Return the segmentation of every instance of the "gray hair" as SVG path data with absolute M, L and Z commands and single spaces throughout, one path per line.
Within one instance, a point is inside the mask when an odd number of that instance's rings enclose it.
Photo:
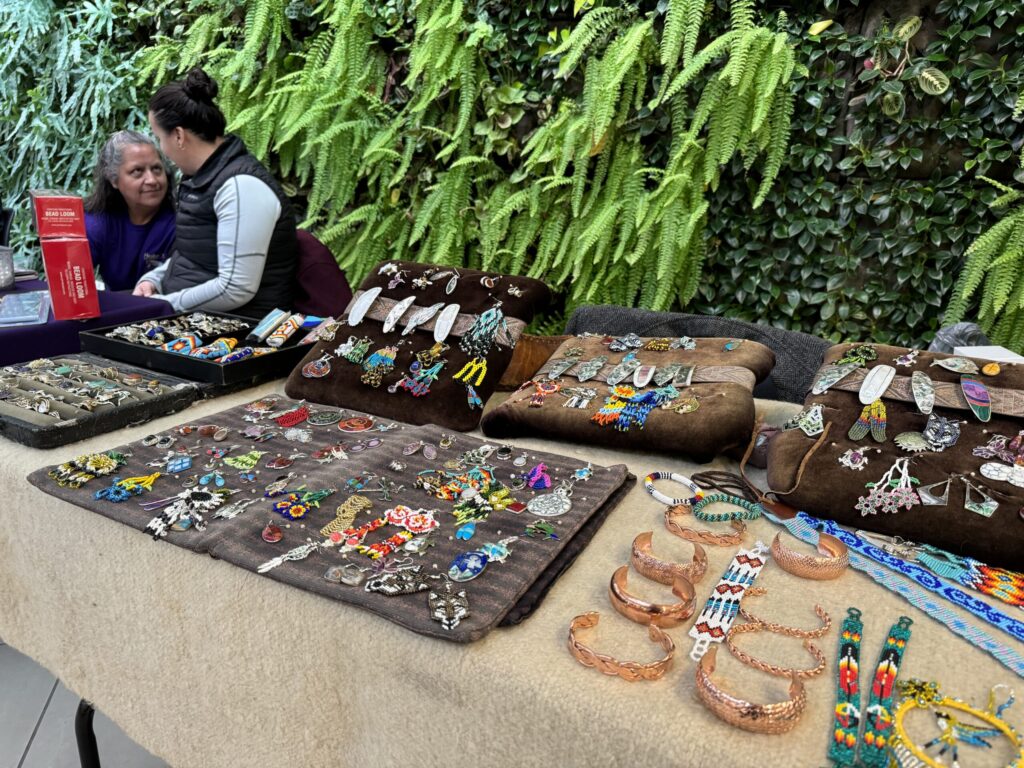
M 112 134 L 103 147 L 100 153 L 98 164 L 102 171 L 104 178 L 113 183 L 118 178 L 119 170 L 124 158 L 124 148 L 131 145 L 143 145 L 152 147 L 157 153 L 165 167 L 165 171 L 169 171 L 167 164 L 153 139 L 139 132 L 132 130 L 121 130 Z
M 94 213 L 112 213 L 124 209 L 125 205 L 123 198 L 113 185 L 117 178 L 124 159 L 124 151 L 127 146 L 134 145 L 150 146 L 154 149 L 163 164 L 168 185 L 165 205 L 172 206 L 174 181 L 171 168 L 152 138 L 134 130 L 122 130 L 116 132 L 109 137 L 100 151 L 93 174 L 94 184 L 92 191 L 85 201 L 85 210 Z

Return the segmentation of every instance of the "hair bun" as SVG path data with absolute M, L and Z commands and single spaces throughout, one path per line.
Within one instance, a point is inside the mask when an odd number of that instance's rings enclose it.
M 186 95 L 193 100 L 212 104 L 218 93 L 218 84 L 200 67 L 194 67 L 187 75 L 183 84 L 183 89 Z

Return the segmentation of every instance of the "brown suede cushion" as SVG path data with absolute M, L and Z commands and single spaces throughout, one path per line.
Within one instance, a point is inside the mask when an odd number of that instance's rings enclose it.
M 886 442 L 878 444 L 869 436 L 855 443 L 846 434 L 863 410 L 855 387 L 862 375 L 859 370 L 822 395 L 809 395 L 805 404 L 822 403 L 829 432 L 817 450 L 813 450 L 817 438 L 809 438 L 799 429 L 785 431 L 770 441 L 767 483 L 776 493 L 796 489 L 779 497 L 789 505 L 851 526 L 930 544 L 995 565 L 1024 571 L 1024 525 L 1018 513 L 1024 501 L 1024 489 L 982 477 L 977 471 L 983 463 L 999 460 L 974 457 L 972 449 L 986 444 L 992 434 L 1015 436 L 1024 426 L 1024 419 L 999 413 L 998 407 L 987 424 L 979 422 L 958 394 L 960 375 L 930 363 L 950 355 L 922 352 L 912 367 L 896 366 L 897 378 L 884 397 L 887 414 Z M 946 506 L 918 506 L 892 514 L 863 515 L 854 508 L 859 497 L 868 493 L 864 483 L 877 481 L 899 457 L 911 456 L 910 473 L 924 486 L 945 480 L 951 473 L 973 474 L 972 483 L 982 486 L 1000 504 L 991 519 L 964 509 L 965 485 L 954 479 Z M 907 454 L 892 441 L 898 433 L 923 430 L 927 420 L 912 400 L 902 400 L 906 380 L 915 369 L 926 372 L 940 390 L 959 401 L 954 407 L 942 407 L 937 400 L 934 413 L 961 421 L 961 435 L 956 445 L 944 451 Z M 978 376 L 993 394 L 1024 390 L 1024 366 L 1002 364 L 1002 372 L 995 377 Z M 858 472 L 837 463 L 840 455 L 854 447 L 867 448 L 869 464 Z M 867 366 L 894 365 L 893 359 L 908 349 L 875 344 L 879 357 Z M 853 345 L 845 344 L 830 348 L 824 359 L 825 366 L 842 356 Z M 808 456 L 806 465 L 798 482 L 799 465 Z
M 333 340 L 317 342 L 288 378 L 284 391 L 293 398 L 355 409 L 417 425 L 431 423 L 465 432 L 475 429 L 482 410 L 469 408 L 465 384 L 452 378 L 470 358 L 458 347 L 459 338 L 452 332 L 446 341 L 450 348 L 444 355 L 448 362 L 426 396 L 416 397 L 401 389 L 389 394 L 388 387 L 401 379 L 419 352 L 434 345 L 433 331 L 420 328 L 403 337 L 404 322 L 400 322 L 390 334 L 384 334 L 382 322 L 367 317 L 355 328 L 343 323 Z M 415 307 L 426 307 L 438 303 L 459 303 L 462 314 L 474 315 L 491 308 L 498 299 L 507 318 L 519 320 L 519 330 L 550 300 L 550 292 L 542 282 L 528 278 L 514 277 L 460 268 L 456 289 L 449 295 L 445 291 L 450 279 L 442 279 L 421 290 L 412 289 L 412 280 L 430 268 L 437 270 L 450 268 L 396 261 L 391 263 L 405 271 L 404 282 L 393 288 L 388 288 L 391 277 L 374 268 L 360 287 L 361 292 L 380 285 L 384 289 L 380 297 L 396 301 L 415 295 Z M 303 365 L 331 353 L 351 335 L 371 339 L 367 357 L 380 347 L 402 341 L 393 371 L 384 377 L 382 386 L 374 388 L 361 382 L 362 367 L 337 356 L 330 361 L 331 372 L 323 378 L 305 378 L 301 372 Z M 487 373 L 482 383 L 474 388 L 484 403 L 496 387 L 513 356 L 512 348 L 496 342 L 487 356 Z M 480 282 L 485 277 L 498 279 L 493 289 L 486 288 Z M 523 295 L 519 297 L 507 293 L 510 286 L 519 288 Z M 410 309 L 403 317 L 407 320 L 416 309 Z
M 529 334 L 523 334 L 518 341 L 511 361 L 504 373 L 497 387 L 497 391 L 511 391 L 517 389 L 523 382 L 532 378 L 563 342 L 571 336 L 537 336 Z
M 622 431 L 592 422 L 591 418 L 604 404 L 609 391 L 605 379 L 611 367 L 621 361 L 626 352 L 609 352 L 606 337 L 568 337 L 547 362 L 564 357 L 569 347 L 582 347 L 584 352 L 580 359 L 585 361 L 600 355 L 608 355 L 608 363 L 603 373 L 581 384 L 570 372 L 560 378 L 563 387 L 590 387 L 598 392 L 586 409 L 563 407 L 568 401 L 561 393 L 547 397 L 541 407 L 530 407 L 532 386 L 485 413 L 481 426 L 486 435 L 498 438 L 521 436 L 549 437 L 579 443 L 594 443 L 612 447 L 654 450 L 689 456 L 699 461 L 708 461 L 723 451 L 744 447 L 749 440 L 754 422 L 753 386 L 771 372 L 775 356 L 768 348 L 756 342 L 744 341 L 736 350 L 724 351 L 725 339 L 697 339 L 696 350 L 672 350 L 661 352 L 638 350 L 637 357 L 642 364 L 660 366 L 678 362 L 697 365 L 691 385 L 681 395 L 697 397 L 700 407 L 692 413 L 682 413 L 656 408 L 650 412 L 643 429 L 635 427 Z M 544 377 L 546 365 L 538 373 L 538 377 Z

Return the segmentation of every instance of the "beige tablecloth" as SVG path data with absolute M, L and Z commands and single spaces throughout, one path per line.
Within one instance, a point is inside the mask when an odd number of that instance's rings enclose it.
M 279 389 L 280 383 L 198 405 L 158 421 L 45 453 L 0 441 L 0 638 L 34 658 L 120 724 L 130 737 L 178 768 L 228 766 L 439 766 L 470 762 L 503 766 L 823 766 L 834 698 L 836 631 L 849 605 L 864 610 L 862 681 L 866 688 L 887 629 L 903 613 L 915 620 L 902 674 L 937 679 L 952 693 L 983 705 L 990 685 L 1017 682 L 1009 671 L 900 599 L 852 570 L 835 582 L 798 581 L 769 563 L 758 580 L 770 593 L 749 603 L 762 617 L 808 627 L 817 626 L 812 607 L 816 601 L 832 614 L 836 629 L 820 643 L 830 662 L 827 673 L 808 682 L 809 709 L 795 730 L 785 736 L 759 736 L 733 730 L 710 715 L 695 698 L 688 626 L 669 631 L 679 645 L 676 664 L 661 681 L 631 684 L 580 666 L 564 647 L 569 619 L 590 609 L 602 612 L 602 623 L 584 637 L 593 647 L 623 659 L 652 660 L 661 654 L 642 629 L 617 615 L 608 604 L 607 583 L 613 569 L 627 561 L 633 536 L 653 529 L 653 551 L 664 559 L 689 560 L 693 549 L 661 527 L 662 508 L 637 485 L 530 620 L 466 646 L 421 637 L 370 614 L 180 549 L 43 494 L 23 481 L 29 471 L 90 450 L 104 449 Z M 549 449 L 601 464 L 624 462 L 640 477 L 654 469 L 687 472 L 697 469 L 683 460 L 522 439 L 524 448 Z M 722 648 L 717 680 L 745 698 L 765 702 L 785 698 L 786 682 L 742 666 Z M 744 648 L 777 663 L 807 666 L 811 663 L 796 640 L 761 634 L 741 637 Z M 697 591 L 702 601 L 732 556 L 731 549 L 709 549 L 711 567 Z M 630 588 L 642 597 L 667 602 L 668 590 L 633 574 Z M 993 753 L 961 760 L 969 766 L 1006 765 L 1004 742 Z M 764 520 L 751 524 L 747 541 L 771 539 L 776 529 Z M 935 724 L 922 717 L 914 725 L 925 741 L 935 735 Z M 779 422 L 793 409 L 760 402 Z M 1024 712 L 1010 710 L 1009 720 L 1024 725 Z M 731 467 L 734 463 L 721 459 L 711 466 Z

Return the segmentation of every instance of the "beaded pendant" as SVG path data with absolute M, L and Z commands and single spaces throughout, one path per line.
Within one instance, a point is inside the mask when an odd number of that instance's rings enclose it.
M 442 360 L 429 367 L 420 367 L 418 363 L 412 364 L 417 370 L 411 372 L 411 375 L 404 376 L 398 383 L 387 388 L 392 392 L 402 389 L 417 397 L 421 397 L 429 394 L 431 386 L 438 378 L 447 361 Z
M 337 347 L 334 353 L 351 363 L 356 364 L 362 363 L 371 343 L 370 339 L 366 337 L 358 339 L 354 336 L 349 336 L 348 340 Z
M 428 604 L 431 618 L 439 622 L 444 630 L 451 630 L 457 627 L 461 620 L 469 616 L 469 605 L 465 590 L 453 591 L 451 582 L 445 581 L 443 591 L 429 591 L 428 596 Z
M 295 426 L 303 422 L 309 417 L 310 410 L 306 405 L 301 405 L 282 413 L 273 420 L 280 426 L 286 428 Z
M 507 338 L 511 339 L 511 335 L 508 329 L 504 314 L 501 309 L 502 301 L 497 301 L 495 306 L 478 315 L 471 326 L 461 338 L 459 344 L 460 349 L 468 355 L 477 358 L 485 358 L 489 353 L 498 336 L 499 331 L 504 331 Z M 514 346 L 514 343 L 508 345 Z
M 398 345 L 390 345 L 378 349 L 361 363 L 364 371 L 360 378 L 361 382 L 375 388 L 380 386 L 384 376 L 394 370 L 398 349 Z

